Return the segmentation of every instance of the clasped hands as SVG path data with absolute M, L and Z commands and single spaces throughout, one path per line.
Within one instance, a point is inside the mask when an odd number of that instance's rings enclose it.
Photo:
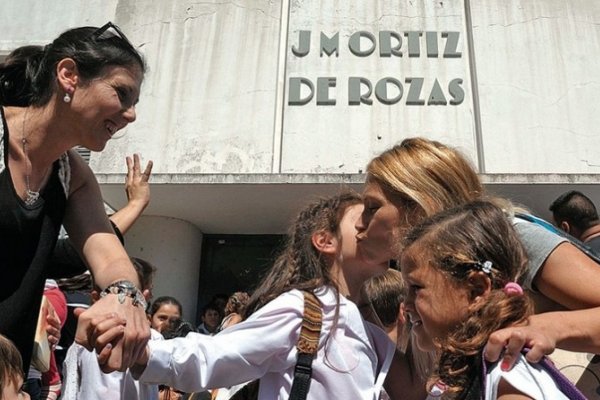
M 138 306 L 134 306 L 130 298 L 126 298 L 123 303 L 119 302 L 117 294 L 109 294 L 95 302 L 88 310 L 78 310 L 78 323 L 75 341 L 89 350 L 95 350 L 98 356 L 99 365 L 103 372 L 124 371 L 133 366 L 145 355 L 147 360 L 147 343 L 150 337 L 150 326 L 144 310 Z

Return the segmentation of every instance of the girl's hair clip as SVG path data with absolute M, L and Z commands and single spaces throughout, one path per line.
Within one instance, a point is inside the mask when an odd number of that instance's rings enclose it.
M 518 283 L 514 282 L 509 282 L 503 287 L 503 292 L 509 296 L 516 296 L 521 295 L 523 294 L 523 290 L 521 286 Z
M 490 275 L 492 271 L 492 267 L 493 265 L 491 261 L 488 260 L 482 263 L 479 262 L 475 263 L 476 268 L 484 273 Z

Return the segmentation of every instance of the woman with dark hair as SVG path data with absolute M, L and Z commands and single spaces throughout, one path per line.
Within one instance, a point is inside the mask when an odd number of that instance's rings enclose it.
M 95 151 L 101 151 L 114 134 L 136 119 L 135 108 L 145 70 L 143 58 L 115 25 L 109 23 L 100 28 L 84 27 L 68 30 L 46 46 L 26 46 L 14 50 L 0 66 L 0 265 L 4 273 L 0 286 L 0 332 L 13 340 L 22 355 L 26 370 L 31 357 L 34 332 L 45 278 L 59 278 L 81 272 L 54 269 L 48 261 L 54 248 L 61 223 L 66 227 L 72 242 L 90 267 L 96 282 L 103 290 L 104 297 L 80 317 L 79 341 L 89 347 L 87 340 L 89 321 L 96 316 L 115 311 L 127 320 L 124 339 L 114 343 L 118 349 L 107 363 L 116 369 L 124 370 L 143 348 L 150 335 L 144 312 L 145 306 L 136 274 L 105 213 L 98 185 L 90 168 L 72 148 L 79 145 Z

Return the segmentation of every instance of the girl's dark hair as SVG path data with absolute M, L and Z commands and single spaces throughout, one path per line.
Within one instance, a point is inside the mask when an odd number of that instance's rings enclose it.
M 313 234 L 322 231 L 338 234 L 340 222 L 348 207 L 362 203 L 361 197 L 353 192 L 345 192 L 335 196 L 318 200 L 305 207 L 298 215 L 288 231 L 287 242 L 285 247 L 266 276 L 253 293 L 244 311 L 244 317 L 246 317 L 281 294 L 293 289 L 306 290 L 311 291 L 323 285 L 337 286 L 330 274 L 330 265 L 317 249 L 313 246 L 312 239 Z
M 435 339 L 441 351 L 437 372 L 430 380 L 430 385 L 440 380 L 449 387 L 447 394 L 453 394 L 458 398 L 466 398 L 468 393 L 479 394 L 477 389 L 481 383 L 481 353 L 491 333 L 499 329 L 524 322 L 532 312 L 532 304 L 527 295 L 508 295 L 502 290 L 508 282 L 522 282 L 526 269 L 526 253 L 507 215 L 499 207 L 488 201 L 474 201 L 459 207 L 445 211 L 425 220 L 408 234 L 404 241 L 404 255 L 410 257 L 415 254 L 446 275 L 448 279 L 464 286 L 471 285 L 470 278 L 481 271 L 486 261 L 491 262 L 491 270 L 488 275 L 491 282 L 491 291 L 486 300 L 458 327 L 445 338 Z
M 225 315 L 233 313 L 241 314 L 246 306 L 249 300 L 249 295 L 245 292 L 234 292 L 229 298 L 225 307 Z
M 146 290 L 151 288 L 153 279 L 156 269 L 152 264 L 145 260 L 140 258 L 134 257 L 130 257 L 130 259 L 138 276 L 139 281 L 140 279 L 141 290 Z
M 126 38 L 119 33 L 111 34 L 106 32 L 98 37 L 99 28 L 93 27 L 81 27 L 67 30 L 51 43 L 45 46 L 25 46 L 18 48 L 8 55 L 4 63 L 0 64 L 0 105 L 13 106 L 42 106 L 48 103 L 53 94 L 57 91 L 56 78 L 56 66 L 58 62 L 69 57 L 75 61 L 81 77 L 86 81 L 102 76 L 106 66 L 140 67 L 143 73 L 146 69 L 145 63 L 139 52 L 133 48 Z
M 85 272 L 85 273 L 68 278 L 57 280 L 57 284 L 60 289 L 65 292 L 74 291 L 81 291 L 90 292 L 93 287 L 93 282 L 91 274 L 89 272 Z
M 219 318 L 223 318 L 223 311 L 216 302 L 212 301 L 208 303 L 202 308 L 202 316 L 205 316 L 208 311 L 210 310 L 215 311 L 219 314 Z
M 14 344 L 9 339 L 2 335 L 0 335 L 0 394 L 2 393 L 4 388 L 10 381 L 14 386 L 18 388 L 18 377 L 23 375 L 22 359 L 21 355 Z
M 178 309 L 181 317 L 183 315 L 181 303 L 178 300 L 173 297 L 169 296 L 161 296 L 156 299 L 152 304 L 150 308 L 149 315 L 152 316 L 160 309 L 160 307 L 166 304 L 170 304 L 175 305 Z

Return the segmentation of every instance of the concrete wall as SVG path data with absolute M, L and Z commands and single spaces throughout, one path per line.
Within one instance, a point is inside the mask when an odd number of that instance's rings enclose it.
M 154 160 L 156 173 L 357 173 L 373 155 L 407 136 L 424 135 L 459 146 L 488 173 L 597 173 L 600 165 L 595 149 L 600 145 L 599 115 L 594 113 L 600 62 L 594 55 L 600 52 L 600 2 L 577 0 L 560 0 L 426 1 L 397 2 L 392 0 L 361 2 L 304 0 L 217 2 L 131 0 L 47 3 L 25 0 L 2 5 L 0 52 L 29 42 L 46 43 L 66 27 L 87 24 L 100 25 L 112 18 L 148 58 L 149 70 L 138 109 L 138 121 L 130 127 L 124 139 L 112 141 L 104 153 L 92 155 L 92 165 L 98 173 L 124 172 L 123 157 L 135 151 Z M 364 77 L 374 85 L 385 77 L 397 78 L 404 88 L 402 99 L 393 105 L 383 104 L 372 95 L 373 104 L 348 105 L 350 77 Z M 317 78 L 335 78 L 335 84 L 325 94 L 336 101 L 336 105 L 317 105 L 317 95 L 305 105 L 290 105 L 290 78 L 305 78 L 317 85 Z M 448 84 L 452 79 L 460 79 L 464 98 L 458 105 L 407 105 L 413 85 L 406 78 L 424 78 L 420 98 L 427 102 L 436 81 L 449 102 Z M 370 32 L 375 38 L 374 53 L 364 56 L 352 55 L 348 44 L 353 33 Z M 401 56 L 381 57 L 379 32 L 396 31 L 402 37 Z M 320 32 L 330 37 L 339 33 L 338 55 L 319 55 Z M 442 32 L 458 32 L 458 57 L 444 58 Z M 311 32 L 311 53 L 300 57 L 292 51 L 302 30 Z M 419 56 L 410 57 L 408 31 L 422 31 Z M 425 32 L 435 32 L 440 54 L 429 57 Z M 366 49 L 372 44 L 363 37 L 359 48 Z M 470 52 L 468 37 L 473 34 L 474 52 Z M 393 86 L 387 85 L 390 98 L 397 94 Z
M 597 150 L 600 145 L 600 114 L 596 112 L 600 87 L 600 60 L 597 56 L 600 52 L 600 2 L 578 0 L 500 1 L 472 1 L 473 31 L 479 88 L 486 169 L 488 173 L 508 172 L 531 173 L 597 173 L 600 169 L 600 158 Z
M 391 0 L 371 2 L 328 1 L 291 1 L 286 75 L 287 93 L 284 114 L 282 172 L 335 173 L 356 173 L 363 169 L 370 158 L 404 138 L 417 135 L 424 135 L 461 146 L 470 156 L 475 157 L 473 110 L 470 93 L 469 69 L 463 3 L 455 1 L 424 1 L 400 2 Z M 371 94 L 372 104 L 349 105 L 349 81 L 350 77 L 362 77 L 370 81 L 374 91 L 378 82 L 387 77 L 395 78 L 402 84 L 404 93 L 398 102 L 390 105 L 384 104 Z M 427 105 L 432 90 L 437 81 L 449 102 L 448 84 L 456 78 L 461 79 L 466 99 L 459 105 Z M 308 78 L 315 86 L 315 96 L 307 105 L 289 105 L 290 77 Z M 384 31 L 393 31 L 400 35 L 402 56 L 381 56 L 382 42 L 378 34 Z M 335 87 L 329 90 L 330 97 L 335 99 L 335 105 L 317 105 L 317 81 L 319 77 L 335 77 Z M 321 53 L 319 46 L 321 32 L 329 37 L 339 33 L 339 54 L 330 56 Z M 357 56 L 350 51 L 351 36 L 361 31 L 374 35 L 375 42 L 363 37 L 360 50 L 375 49 L 371 55 Z M 311 47 L 308 55 L 299 57 L 290 50 L 299 43 L 299 32 L 303 30 L 311 32 Z M 446 39 L 441 37 L 444 31 L 456 32 L 459 38 L 457 51 L 460 57 L 444 57 Z M 407 104 L 410 90 L 416 89 L 416 84 L 406 82 L 407 78 L 423 78 L 422 89 L 417 96 L 426 103 L 422 105 Z M 418 32 L 423 36 L 416 39 L 420 54 L 409 54 L 409 40 L 405 35 L 411 31 Z M 436 36 L 438 56 L 428 56 L 425 31 Z M 395 86 L 388 84 L 389 98 L 401 94 Z M 391 41 L 393 47 L 399 43 L 397 39 Z M 363 85 L 361 94 L 367 90 Z
M 10 1 L 4 0 L 1 5 L 0 22 L 0 52 L 9 51 L 22 45 L 39 44 L 44 45 L 48 43 L 64 31 L 75 26 L 100 26 L 110 20 L 115 20 L 115 15 L 117 11 L 118 0 L 66 0 L 58 2 L 43 2 L 34 0 Z
M 101 156 L 93 157 L 92 164 L 95 170 L 105 172 L 123 172 L 123 155 L 134 151 L 154 160 L 156 173 L 271 173 L 273 140 L 277 61 L 281 9 L 278 1 L 250 0 L 239 2 L 223 2 L 213 1 L 197 2 L 177 0 L 169 1 L 130 0 L 119 2 L 130 6 L 120 10 L 118 21 L 121 27 L 146 56 L 149 67 L 138 108 L 139 120 L 129 128 L 125 139 L 112 142 Z
M 154 278 L 154 298 L 167 295 L 177 298 L 182 304 L 185 319 L 195 322 L 198 290 L 200 257 L 201 253 L 202 233 L 193 225 L 188 222 L 172 218 L 149 216 L 142 216 L 125 236 L 126 248 L 130 255 L 142 258 L 150 262 L 157 267 L 157 272 Z

